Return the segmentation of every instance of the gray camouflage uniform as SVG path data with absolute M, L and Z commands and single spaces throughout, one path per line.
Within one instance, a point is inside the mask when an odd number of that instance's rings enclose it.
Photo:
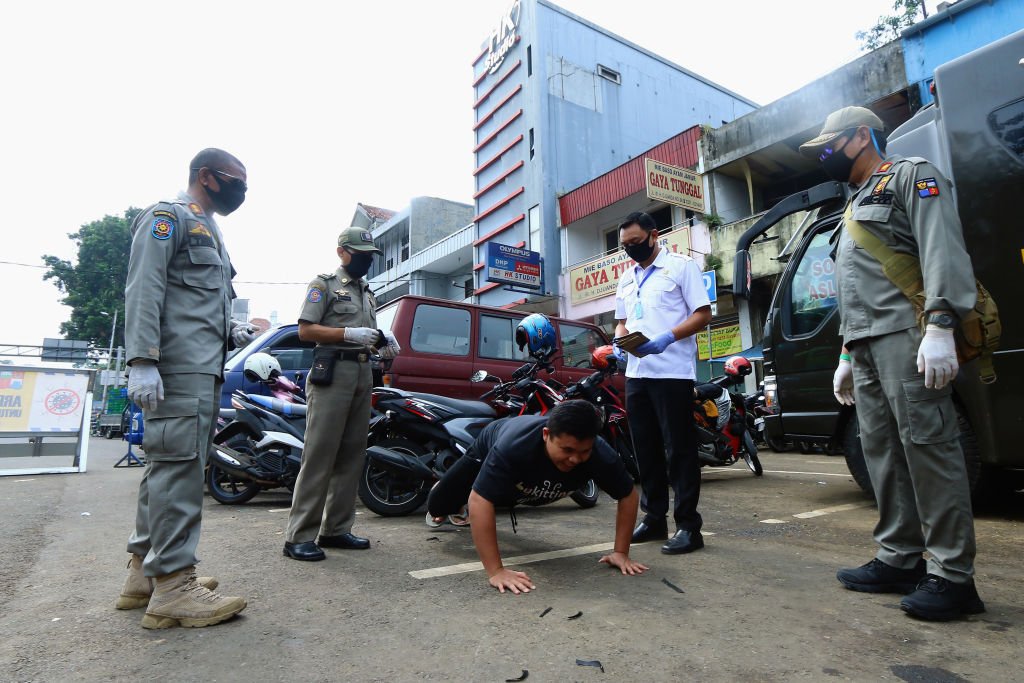
M 215 425 L 226 350 L 232 326 L 230 314 L 234 291 L 230 282 L 234 274 L 218 225 L 186 193 L 180 193 L 177 199 L 156 204 L 137 216 L 131 227 L 132 241 L 125 293 L 126 352 L 129 363 L 142 359 L 154 360 L 162 378 L 165 396 L 154 411 L 145 411 L 143 447 L 147 465 L 140 484 L 135 531 L 129 539 L 127 551 L 142 556 L 145 576 L 164 576 L 195 564 L 201 522 L 205 461 Z
M 335 344 L 318 344 L 318 348 L 329 347 L 347 356 L 334 361 L 333 382 L 328 386 L 316 385 L 306 379 L 307 423 L 301 468 L 295 487 L 285 541 L 292 543 L 315 541 L 318 531 L 320 536 L 339 536 L 350 532 L 354 520 L 356 492 L 364 461 L 369 422 L 372 379 L 369 360 L 371 349 L 348 341 Z M 376 328 L 376 301 L 365 280 L 361 278 L 353 280 L 340 266 L 335 273 L 320 275 L 309 284 L 298 320 L 335 328 L 354 327 Z
M 915 363 L 922 335 L 910 300 L 884 275 L 881 264 L 842 230 L 837 250 L 836 269 L 841 335 L 852 359 L 855 401 L 865 459 L 880 510 L 874 538 L 880 547 L 876 557 L 890 566 L 912 569 L 925 549 L 931 553 L 928 572 L 962 584 L 974 574 L 975 541 L 970 497 L 951 385 L 938 389 L 927 389 Z M 948 182 L 933 165 L 922 159 L 890 156 L 855 193 L 851 201 L 852 218 L 894 250 L 920 258 L 926 294 L 925 311 L 949 311 L 959 318 L 974 306 L 976 294 L 975 280 Z

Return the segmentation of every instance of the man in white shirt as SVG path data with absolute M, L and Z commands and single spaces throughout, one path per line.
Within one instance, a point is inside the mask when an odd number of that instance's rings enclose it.
M 693 421 L 693 393 L 697 347 L 693 336 L 711 321 L 710 304 L 698 264 L 688 256 L 668 252 L 660 247 L 655 222 L 647 213 L 635 212 L 626 217 L 619 226 L 620 244 L 637 265 L 621 274 L 616 294 L 616 337 L 639 331 L 650 339 L 627 357 L 626 406 L 639 464 L 642 491 L 641 508 L 646 514 L 632 535 L 632 543 L 668 539 L 666 516 L 668 511 L 668 486 L 672 487 L 675 496 L 673 513 L 677 531 L 660 549 L 666 554 L 688 553 L 703 548 L 701 516 L 697 510 L 700 488 L 700 471 Z

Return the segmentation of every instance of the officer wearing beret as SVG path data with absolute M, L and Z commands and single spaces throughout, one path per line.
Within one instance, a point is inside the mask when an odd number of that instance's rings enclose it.
M 341 265 L 334 273 L 318 275 L 308 286 L 298 321 L 300 340 L 317 342 L 313 367 L 306 380 L 307 424 L 300 474 L 296 480 L 283 554 L 296 560 L 315 561 L 326 559 L 322 548 L 369 549 L 369 540 L 352 534 L 358 479 L 363 469 L 369 421 L 372 380 L 370 358 L 373 353 L 385 359 L 391 359 L 401 350 L 393 335 L 376 329 L 375 299 L 364 277 L 370 268 L 374 254 L 380 254 L 369 232 L 360 227 L 349 227 L 339 234 L 337 252 Z
M 836 262 L 840 331 L 844 346 L 834 378 L 834 392 L 839 403 L 856 406 L 865 461 L 876 495 L 879 517 L 874 536 L 879 546 L 875 559 L 858 568 L 840 569 L 836 577 L 846 588 L 857 591 L 905 593 L 900 607 L 911 616 L 932 620 L 945 620 L 985 611 L 974 584 L 975 537 L 969 490 L 951 385 L 959 370 L 953 335 L 959 319 L 972 309 L 976 300 L 975 279 L 947 179 L 926 159 L 886 155 L 882 121 L 871 111 L 862 107 L 847 107 L 829 115 L 820 134 L 800 147 L 801 153 L 820 162 L 825 172 L 837 181 L 849 183 L 852 193 L 839 229 Z M 911 300 L 887 276 L 870 242 L 919 259 L 924 286 L 926 328 L 923 335 Z M 921 554 L 926 550 L 932 555 L 926 564 Z
M 236 157 L 218 149 L 204 149 L 190 163 L 187 191 L 172 200 L 157 203 L 138 215 L 131 226 L 132 240 L 125 292 L 125 329 L 129 372 L 127 394 L 143 411 L 145 420 L 144 447 L 147 463 L 139 488 L 135 529 L 128 542 L 129 573 L 116 604 L 118 609 L 147 608 L 141 626 L 151 628 L 208 626 L 229 619 L 247 606 L 244 598 L 223 596 L 213 591 L 218 581 L 195 575 L 203 502 L 204 470 L 218 411 L 223 369 L 228 345 L 243 346 L 253 339 L 254 326 L 230 319 L 234 271 L 213 213 L 229 215 L 243 203 L 247 187 L 246 169 Z

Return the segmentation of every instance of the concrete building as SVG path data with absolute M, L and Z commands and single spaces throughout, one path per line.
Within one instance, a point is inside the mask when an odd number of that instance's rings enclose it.
M 470 223 L 473 215 L 473 206 L 433 197 L 417 197 L 412 199 L 409 206 L 397 212 L 361 204 L 357 205 L 351 224 L 368 229 L 383 254 L 376 259 L 367 276 L 370 285 L 381 304 L 405 294 L 415 294 L 447 299 L 462 300 L 471 296 L 474 286 L 472 275 L 472 245 L 474 232 Z
M 683 130 L 702 125 L 719 126 L 757 108 L 754 103 L 544 0 L 514 0 L 496 23 L 474 62 L 476 160 L 474 230 L 476 294 L 479 303 L 559 313 L 564 265 L 605 252 L 608 246 L 596 227 L 571 239 L 559 228 L 558 197 L 627 162 Z M 488 242 L 537 251 L 543 256 L 543 291 L 533 294 L 486 282 L 484 256 Z

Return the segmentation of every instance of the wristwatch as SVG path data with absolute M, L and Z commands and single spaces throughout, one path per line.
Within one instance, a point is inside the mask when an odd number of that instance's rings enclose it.
M 956 325 L 956 321 L 953 315 L 947 312 L 929 313 L 927 320 L 927 324 L 946 329 L 953 329 Z

